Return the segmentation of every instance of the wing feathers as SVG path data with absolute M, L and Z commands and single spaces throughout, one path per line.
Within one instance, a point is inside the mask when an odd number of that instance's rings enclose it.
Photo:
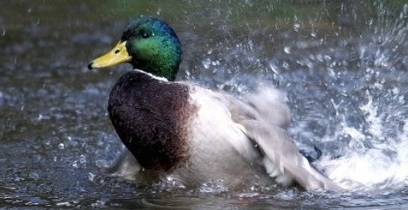
M 312 167 L 305 157 L 300 153 L 296 145 L 293 141 L 287 134 L 286 128 L 288 127 L 290 119 L 289 111 L 284 102 L 283 94 L 276 90 L 271 88 L 262 88 L 256 93 L 248 96 L 243 101 L 231 100 L 231 106 L 232 117 L 243 131 L 253 143 L 257 145 L 264 154 L 263 164 L 268 174 L 272 177 L 279 183 L 283 185 L 287 185 L 291 183 L 293 179 L 300 185 L 307 190 L 315 190 L 319 189 L 332 190 L 340 190 L 341 188 Z

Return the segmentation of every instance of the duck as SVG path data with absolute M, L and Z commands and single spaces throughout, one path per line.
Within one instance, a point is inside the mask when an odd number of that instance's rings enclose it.
M 119 41 L 113 49 L 89 63 L 88 69 L 102 69 L 125 63 L 130 63 L 134 69 L 124 73 L 113 87 L 110 93 L 107 110 L 112 124 L 126 149 L 116 163 L 106 168 L 105 173 L 149 184 L 161 181 L 172 180 L 186 187 L 198 187 L 211 183 L 220 183 L 228 189 L 242 189 L 256 185 L 282 187 L 298 186 L 308 191 L 323 190 L 341 190 L 339 186 L 313 167 L 306 157 L 300 152 L 295 143 L 288 135 L 290 113 L 283 93 L 271 86 L 261 86 L 255 91 L 239 97 L 220 91 L 214 91 L 187 81 L 175 81 L 182 58 L 182 51 L 180 39 L 168 23 L 155 17 L 140 16 L 130 20 Z

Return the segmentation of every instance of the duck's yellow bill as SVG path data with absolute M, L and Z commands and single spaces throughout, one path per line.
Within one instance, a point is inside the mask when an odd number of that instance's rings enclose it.
M 126 41 L 122 42 L 120 42 L 110 51 L 104 55 L 92 61 L 88 66 L 89 69 L 95 69 L 111 67 L 122 63 L 129 62 L 132 58 L 128 53 L 126 49 Z

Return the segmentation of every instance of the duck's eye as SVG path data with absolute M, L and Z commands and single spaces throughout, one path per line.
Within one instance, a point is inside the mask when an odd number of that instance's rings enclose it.
M 151 36 L 147 33 L 148 32 L 143 31 L 139 32 L 141 33 L 142 38 L 147 38 Z

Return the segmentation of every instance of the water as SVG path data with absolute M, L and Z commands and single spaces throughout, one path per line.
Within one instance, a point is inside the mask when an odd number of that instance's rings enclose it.
M 180 1 L 176 3 L 141 1 L 136 3 L 115 0 L 107 1 L 24 1 L 3 0 L 0 5 L 0 114 L 2 121 L 0 125 L 0 207 L 87 207 L 142 208 L 161 207 L 206 209 L 211 208 L 226 209 L 358 207 L 363 208 L 403 208 L 408 206 L 406 185 L 408 154 L 408 107 L 407 98 L 408 40 L 408 1 L 402 1 L 267 1 L 244 1 L 240 2 L 212 1 Z M 116 43 L 128 19 L 141 13 L 158 16 L 170 22 L 182 40 L 185 55 L 178 79 L 194 81 L 208 87 L 238 94 L 250 91 L 262 77 L 286 92 L 293 118 L 290 133 L 300 148 L 311 153 L 313 144 L 322 150 L 322 157 L 314 164 L 337 182 L 358 190 L 345 193 L 331 193 L 327 192 L 309 193 L 293 188 L 272 191 L 265 188 L 239 192 L 230 192 L 217 185 L 204 186 L 199 189 L 180 189 L 168 183 L 164 186 L 139 186 L 129 181 L 103 176 L 100 172 L 101 167 L 114 161 L 122 148 L 107 116 L 106 107 L 109 91 L 119 76 L 130 67 L 125 65 L 108 71 L 87 71 L 86 64 Z

